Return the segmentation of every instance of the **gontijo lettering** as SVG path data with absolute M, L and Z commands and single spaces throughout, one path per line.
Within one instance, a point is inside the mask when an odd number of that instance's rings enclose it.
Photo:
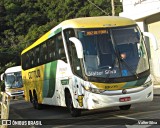
M 28 72 L 28 75 L 29 79 L 38 78 L 40 77 L 40 70 L 39 69 L 34 71 Z

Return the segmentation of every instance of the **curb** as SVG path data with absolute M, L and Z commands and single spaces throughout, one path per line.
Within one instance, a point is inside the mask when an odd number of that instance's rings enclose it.
M 160 96 L 160 85 L 154 85 L 154 91 L 153 89 L 154 95 L 155 96 Z

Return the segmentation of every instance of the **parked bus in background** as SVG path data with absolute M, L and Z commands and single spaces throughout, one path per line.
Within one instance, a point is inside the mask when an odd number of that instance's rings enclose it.
M 34 108 L 40 109 L 42 104 L 61 106 L 67 106 L 70 111 L 72 116 L 80 116 L 82 109 L 96 109 L 115 106 L 119 106 L 123 110 L 130 110 L 131 104 L 152 101 L 153 97 L 153 85 L 150 76 L 150 69 L 147 52 L 146 50 L 144 37 L 137 25 L 135 21 L 126 18 L 106 16 L 101 16 L 99 17 L 90 17 L 67 20 L 61 23 L 52 29 L 27 48 L 23 50 L 21 55 L 22 59 L 22 76 L 24 85 L 25 97 L 26 101 L 29 101 L 33 103 Z M 125 54 L 125 58 L 122 58 L 123 54 Z
M 4 90 L 7 94 L 14 98 L 18 96 L 24 96 L 23 85 L 22 83 L 21 66 L 15 66 L 13 67 L 7 68 L 3 74 L 1 74 L 1 81 L 5 82 L 4 83 L 4 88 L 5 86 Z

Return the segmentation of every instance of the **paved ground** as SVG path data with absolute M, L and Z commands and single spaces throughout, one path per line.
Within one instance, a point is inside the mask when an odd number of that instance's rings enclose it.
M 154 95 L 159 95 L 160 97 L 160 85 L 154 85 Z
M 23 100 L 13 100 L 11 101 L 10 110 L 10 119 L 16 120 L 17 119 L 21 120 L 28 121 L 31 119 L 35 121 L 42 121 L 43 126 L 37 125 L 39 126 L 20 126 L 22 125 L 14 126 L 14 125 L 7 127 L 10 128 L 62 128 L 91 128 L 89 127 L 96 128 L 148 128 L 160 128 L 160 104 L 159 99 L 160 101 L 160 96 L 158 95 L 159 96 L 154 96 L 154 98 L 152 102 L 133 104 L 130 110 L 124 111 L 118 109 L 120 108 L 116 107 L 107 108 L 96 110 L 88 111 L 84 111 L 82 112 L 82 116 L 75 118 L 71 117 L 70 114 L 67 109 L 63 107 L 49 106 L 45 106 L 45 108 L 41 110 L 35 110 L 32 105 L 32 104 L 27 102 Z M 153 122 L 158 122 L 158 125 L 154 125 Z M 145 124 L 148 123 L 150 124 Z

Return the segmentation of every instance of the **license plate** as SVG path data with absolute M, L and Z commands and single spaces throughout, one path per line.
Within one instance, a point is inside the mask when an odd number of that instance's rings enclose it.
M 126 102 L 131 100 L 131 97 L 123 97 L 118 99 L 120 100 L 118 101 L 122 102 Z

